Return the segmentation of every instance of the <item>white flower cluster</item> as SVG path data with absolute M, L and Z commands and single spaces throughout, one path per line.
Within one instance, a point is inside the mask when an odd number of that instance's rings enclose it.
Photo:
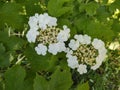
M 67 58 L 68 66 L 73 69 L 77 68 L 77 71 L 81 74 L 87 73 L 87 67 L 88 69 L 89 65 L 92 70 L 97 70 L 95 69 L 99 68 L 106 56 L 107 51 L 105 47 L 104 42 L 96 38 L 91 41 L 91 37 L 87 35 L 76 35 L 75 34 L 74 39 L 71 40 L 69 44 L 69 48 L 67 48 L 66 53 L 67 53 L 66 56 L 68 59 Z
M 87 35 L 76 35 L 75 34 L 74 39 L 71 39 L 69 44 L 67 45 L 70 47 L 66 48 L 65 43 L 68 39 L 70 36 L 70 29 L 65 25 L 64 24 L 63 29 L 57 28 L 57 19 L 54 17 L 49 16 L 47 13 L 43 13 L 45 14 L 35 14 L 35 16 L 30 17 L 29 20 L 28 25 L 29 23 L 30 28 L 26 35 L 28 42 L 38 44 L 35 48 L 35 52 L 36 51 L 38 55 L 46 55 L 47 53 L 48 52 L 54 54 L 52 55 L 56 55 L 58 52 L 62 52 L 63 51 L 67 53 L 66 55 L 68 64 L 69 67 L 73 69 L 77 69 L 77 71 L 81 74 L 87 73 L 87 70 L 90 69 L 95 70 L 98 68 L 99 68 L 106 56 L 107 51 L 105 47 L 104 42 L 96 38 L 91 41 L 91 37 Z
M 65 43 L 63 42 L 67 41 L 70 36 L 70 29 L 65 25 L 63 26 L 63 30 L 59 28 L 56 28 L 57 24 L 57 19 L 54 17 L 49 16 L 47 13 L 43 13 L 45 14 L 35 14 L 35 16 L 30 17 L 29 20 L 28 25 L 29 23 L 30 29 L 27 33 L 26 35 L 27 39 L 30 43 L 39 43 L 37 47 L 35 47 L 35 51 L 36 51 L 38 55 L 46 55 L 47 53 L 47 51 L 53 54 L 54 55 L 55 55 L 59 52 L 65 51 L 66 50 Z

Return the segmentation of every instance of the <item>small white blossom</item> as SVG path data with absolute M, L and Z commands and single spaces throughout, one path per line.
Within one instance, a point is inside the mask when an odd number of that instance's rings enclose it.
M 79 42 L 74 40 L 73 38 L 72 40 L 70 40 L 69 46 L 72 50 L 76 50 L 79 46 Z
M 53 53 L 51 54 L 55 55 L 59 52 L 65 51 L 66 49 L 65 44 L 60 42 L 56 43 L 54 43 L 49 45 L 49 47 L 48 52 Z
M 48 52 L 53 53 L 51 54 L 56 55 L 59 51 L 59 45 L 56 43 L 52 43 L 54 44 L 50 44 L 49 47 Z
M 77 57 L 75 56 L 70 56 L 67 61 L 68 62 L 68 66 L 72 68 L 73 69 L 77 68 L 79 64 L 78 65 Z
M 74 38 L 80 42 L 82 44 L 84 44 L 84 39 L 83 35 L 75 35 Z
M 83 39 L 84 37 L 84 43 L 86 44 L 90 44 L 91 42 L 91 37 L 87 35 L 84 35 Z
M 35 51 L 36 51 L 38 55 L 46 55 L 47 49 L 47 47 L 46 46 L 42 44 L 38 44 L 38 45 L 39 46 L 35 47 Z
M 103 41 L 99 40 L 100 39 L 95 38 L 92 43 L 92 45 L 93 45 L 95 49 L 99 49 L 105 46 Z
M 49 27 L 56 26 L 57 25 L 56 21 L 57 23 L 57 19 L 54 17 L 49 16 L 47 13 L 43 13 L 45 14 L 40 14 L 38 18 L 39 26 L 42 30 L 45 30 L 49 25 Z
M 99 49 L 98 50 L 99 54 L 104 55 L 106 55 L 107 51 L 108 50 L 104 47 L 103 47 Z
M 80 64 L 77 69 L 77 71 L 81 74 L 87 73 L 87 66 L 83 64 Z
M 28 23 L 31 29 L 36 30 L 38 29 L 38 18 L 39 16 L 36 12 L 35 16 L 30 17 Z
M 65 53 L 67 53 L 66 56 L 68 59 L 73 53 L 73 51 L 68 48 L 66 48 Z
M 34 30 L 29 30 L 26 35 L 28 41 L 31 43 L 31 42 L 35 43 L 37 35 L 39 35 L 39 32 Z
M 90 44 L 91 42 L 91 37 L 87 35 L 75 35 L 74 38 L 80 42 L 78 43 L 85 44 Z
M 97 69 L 101 66 L 102 62 L 98 62 L 100 63 L 96 63 L 93 67 L 92 65 L 91 68 L 92 70 L 96 70 Z
M 67 41 L 70 36 L 70 30 L 65 24 L 63 27 L 63 30 L 61 30 L 57 37 L 57 40 L 61 42 Z
M 58 43 L 59 48 L 59 52 L 65 51 L 66 50 L 65 43 L 58 42 L 57 45 Z

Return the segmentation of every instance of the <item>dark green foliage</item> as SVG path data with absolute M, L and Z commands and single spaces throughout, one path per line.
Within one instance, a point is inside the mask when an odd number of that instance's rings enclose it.
M 23 90 L 23 86 L 24 88 L 23 84 L 25 76 L 25 71 L 21 66 L 17 65 L 15 66 L 14 66 L 6 71 L 5 76 L 5 90 Z
M 71 76 L 70 72 L 65 70 L 61 71 L 60 71 L 59 67 L 53 74 L 50 78 L 50 79 L 48 82 L 44 77 L 37 75 L 36 76 L 36 77 L 34 81 L 34 90 L 57 90 L 55 89 L 60 90 L 67 90 L 71 87 L 72 83 Z
M 1 9 L 0 7 L 0 26 L 4 26 L 5 22 L 6 23 L 12 27 L 18 29 L 23 29 L 23 23 L 24 23 L 22 15 L 18 14 L 22 11 L 22 6 L 20 4 L 12 3 L 4 3 L 2 7 Z

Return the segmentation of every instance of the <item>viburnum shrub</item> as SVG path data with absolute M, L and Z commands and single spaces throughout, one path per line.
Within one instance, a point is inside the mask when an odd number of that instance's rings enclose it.
M 1 0 L 0 3 L 0 90 L 119 90 L 120 86 L 120 68 L 119 70 L 120 64 L 120 0 Z

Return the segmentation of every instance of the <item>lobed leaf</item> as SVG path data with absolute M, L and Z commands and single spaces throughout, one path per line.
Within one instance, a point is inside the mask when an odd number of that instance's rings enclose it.
M 3 8 L 0 8 L 0 22 L 1 20 L 0 25 L 3 27 L 5 23 L 6 23 L 14 28 L 18 29 L 22 29 L 23 27 L 24 22 L 23 19 L 22 15 L 19 14 L 22 9 L 22 6 L 20 4 L 14 3 L 3 3 L 5 4 L 1 7 Z
M 65 4 L 70 2 L 70 0 L 49 0 L 47 8 L 48 8 L 49 15 L 50 13 L 52 16 L 59 17 L 66 13 L 71 11 L 72 10 L 72 6 L 71 5 L 67 6 L 65 6 Z
M 18 65 L 16 65 L 6 71 L 5 76 L 5 90 L 23 90 L 23 89 L 24 85 L 23 87 L 24 79 L 26 74 L 24 69 L 20 66 Z

